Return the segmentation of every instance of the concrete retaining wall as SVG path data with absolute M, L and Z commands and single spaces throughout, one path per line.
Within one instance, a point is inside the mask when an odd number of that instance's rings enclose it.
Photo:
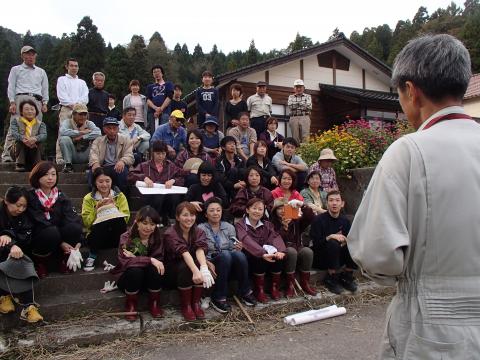
M 376 167 L 370 167 L 366 168 L 351 169 L 351 178 L 343 177 L 339 177 L 337 180 L 343 198 L 345 202 L 345 213 L 349 215 L 354 215 L 358 208 L 363 197 L 364 192 L 367 188 L 374 171 Z

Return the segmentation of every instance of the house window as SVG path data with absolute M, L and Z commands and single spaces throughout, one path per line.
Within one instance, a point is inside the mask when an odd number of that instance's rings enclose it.
M 321 67 L 329 68 L 333 69 L 335 64 L 335 69 L 349 71 L 350 61 L 347 57 L 334 50 L 331 50 L 317 55 L 318 65 Z
M 291 136 L 290 128 L 288 125 L 289 116 L 287 114 L 287 106 L 282 104 L 272 104 L 272 117 L 273 117 L 277 118 L 278 122 L 278 127 L 277 131 L 282 135 L 286 137 Z

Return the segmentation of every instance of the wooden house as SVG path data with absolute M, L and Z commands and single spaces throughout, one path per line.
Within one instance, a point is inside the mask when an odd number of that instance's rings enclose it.
M 480 74 L 474 74 L 470 80 L 466 93 L 464 97 L 463 103 L 466 113 L 473 117 L 478 121 L 480 121 Z

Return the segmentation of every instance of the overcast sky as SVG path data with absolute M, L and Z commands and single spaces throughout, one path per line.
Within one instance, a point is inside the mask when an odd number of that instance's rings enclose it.
M 412 19 L 419 7 L 426 6 L 430 14 L 440 7 L 445 8 L 452 1 L 448 0 L 403 0 L 399 1 L 377 0 L 350 1 L 342 0 L 328 1 L 288 0 L 267 1 L 255 0 L 232 1 L 209 0 L 182 1 L 148 0 L 133 1 L 117 0 L 48 0 L 38 1 L 24 0 L 18 3 L 14 1 L 2 2 L 2 10 L 0 14 L 0 25 L 23 35 L 28 29 L 33 33 L 48 33 L 59 37 L 64 33 L 76 32 L 77 25 L 83 16 L 89 15 L 107 43 L 111 42 L 113 46 L 128 43 L 134 34 L 143 35 L 147 42 L 155 31 L 159 31 L 166 43 L 168 48 L 173 49 L 176 43 L 187 44 L 191 53 L 198 42 L 205 52 L 209 52 L 214 44 L 225 53 L 238 49 L 246 51 L 252 38 L 255 40 L 256 46 L 261 52 L 285 48 L 294 39 L 297 32 L 316 41 L 323 42 L 327 40 L 334 28 L 338 27 L 348 37 L 354 29 L 361 33 L 365 27 L 374 27 L 385 23 L 394 29 L 398 20 Z M 462 5 L 464 1 L 455 1 L 458 5 Z

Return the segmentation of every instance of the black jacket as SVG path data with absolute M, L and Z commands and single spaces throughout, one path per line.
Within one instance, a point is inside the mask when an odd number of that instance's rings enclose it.
M 42 229 L 51 226 L 63 227 L 69 224 L 81 224 L 81 220 L 77 213 L 73 207 L 71 201 L 59 190 L 58 199 L 50 210 L 50 220 L 46 219 L 44 213 L 44 209 L 35 193 L 34 189 L 28 191 L 28 206 L 27 211 L 34 224 L 35 229 Z
M 267 188 L 271 190 L 271 189 L 275 188 L 275 185 L 272 185 L 271 181 L 271 177 L 273 176 L 277 176 L 276 170 L 273 166 L 271 160 L 266 157 L 265 157 L 263 162 L 263 166 L 262 166 L 258 163 L 256 158 L 254 154 L 247 159 L 246 166 L 247 168 L 251 166 L 255 166 L 260 169 L 260 170 L 262 177 L 262 185 Z
M 222 152 L 221 156 L 215 161 L 216 169 L 219 179 L 224 188 L 229 194 L 232 198 L 235 193 L 234 186 L 239 180 L 243 180 L 244 176 L 245 168 L 245 164 L 243 160 L 238 156 L 234 154 L 234 167 L 232 170 L 232 165 L 226 158 L 224 153 Z
M 32 238 L 33 224 L 26 212 L 16 217 L 9 216 L 4 200 L 0 204 L 0 235 L 8 235 L 12 239 L 12 243 L 9 245 L 16 245 L 24 251 L 30 247 Z

